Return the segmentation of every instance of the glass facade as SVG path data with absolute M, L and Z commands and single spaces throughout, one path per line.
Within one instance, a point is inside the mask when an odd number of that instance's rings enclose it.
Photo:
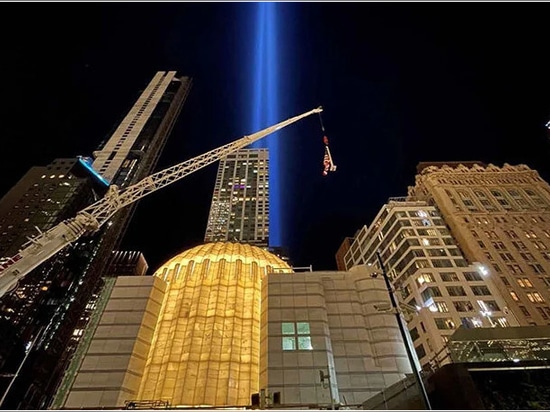
M 545 326 L 520 327 L 504 329 L 486 330 L 459 330 L 449 340 L 448 345 L 453 362 L 462 363 L 485 362 L 510 362 L 518 363 L 528 361 L 542 361 L 547 362 L 550 358 L 550 327 Z

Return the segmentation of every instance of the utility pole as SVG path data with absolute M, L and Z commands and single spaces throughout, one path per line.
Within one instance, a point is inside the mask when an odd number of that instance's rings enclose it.
M 376 255 L 379 263 L 389 296 L 392 308 L 395 315 L 400 332 L 407 354 L 409 361 L 421 393 L 421 396 L 427 410 L 432 410 L 431 406 L 423 380 L 416 366 L 412 350 L 409 344 L 409 340 L 407 339 L 405 326 L 403 325 L 403 321 L 399 307 L 395 298 L 391 284 L 383 263 L 379 252 L 376 250 Z

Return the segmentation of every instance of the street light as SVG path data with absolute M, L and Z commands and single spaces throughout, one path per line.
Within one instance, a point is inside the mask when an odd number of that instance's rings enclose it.
M 432 410 L 431 406 L 424 383 L 416 365 L 412 350 L 409 343 L 400 310 L 397 304 L 389 278 L 387 274 L 379 252 L 377 250 L 376 254 L 382 273 L 390 299 L 392 309 L 396 317 L 397 322 L 404 345 L 406 349 L 407 355 L 416 380 L 419 387 L 424 404 L 427 410 Z M 370 276 L 377 277 L 377 273 L 374 273 Z

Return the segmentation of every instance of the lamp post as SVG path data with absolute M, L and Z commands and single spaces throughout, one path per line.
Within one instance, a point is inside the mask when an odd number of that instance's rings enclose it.
M 379 252 L 377 250 L 376 254 L 390 299 L 391 305 L 396 318 L 397 322 L 404 345 L 406 349 L 407 355 L 421 394 L 425 406 L 427 410 L 432 410 L 431 405 L 421 376 L 416 366 L 412 350 L 409 343 L 400 310 L 396 301 L 389 278 L 387 274 Z

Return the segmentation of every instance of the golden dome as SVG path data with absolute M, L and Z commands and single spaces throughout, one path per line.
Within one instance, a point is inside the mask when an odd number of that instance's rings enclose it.
M 138 396 L 140 400 L 160 399 L 169 400 L 172 405 L 203 406 L 224 406 L 249 405 L 251 394 L 259 392 L 260 322 L 262 303 L 262 279 L 269 273 L 277 272 L 292 273 L 290 266 L 272 253 L 258 247 L 245 244 L 216 242 L 198 246 L 180 253 L 161 266 L 154 275 L 165 281 L 166 289 L 159 293 L 157 300 L 161 305 Z
M 254 262 L 265 274 L 271 272 L 292 272 L 292 270 L 286 262 L 275 255 L 261 248 L 247 244 L 232 242 L 214 242 L 200 245 L 182 252 L 165 262 L 154 274 L 154 276 L 165 278 L 165 280 L 171 280 L 166 278 L 167 274 L 171 272 L 178 264 L 182 267 L 187 267 L 192 260 L 195 264 L 202 263 L 208 260 L 212 263 L 224 260 L 228 263 L 233 263 L 240 260 L 243 264 L 248 265 Z

